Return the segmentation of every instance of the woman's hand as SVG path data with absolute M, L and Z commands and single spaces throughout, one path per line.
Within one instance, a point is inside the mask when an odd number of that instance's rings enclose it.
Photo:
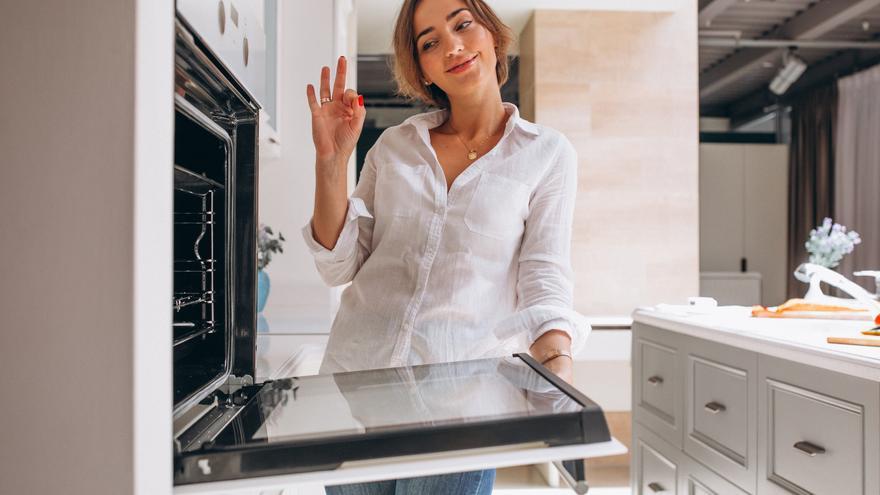
M 529 352 L 538 362 L 542 362 L 560 351 L 564 351 L 570 354 L 571 344 L 571 340 L 567 333 L 561 330 L 554 329 L 543 333 L 530 347 Z M 571 356 L 560 355 L 542 364 L 549 370 L 554 373 L 567 382 L 571 384 L 573 379 L 573 362 Z
M 330 85 L 330 68 L 326 66 L 322 68 L 320 82 L 320 98 L 332 97 L 332 101 L 320 104 L 313 85 L 307 85 L 307 96 L 312 118 L 312 131 L 318 164 L 338 165 L 346 163 L 353 152 L 362 130 L 366 112 L 362 100 L 353 89 L 345 89 L 346 71 L 346 57 L 339 57 L 336 76 L 331 94 Z

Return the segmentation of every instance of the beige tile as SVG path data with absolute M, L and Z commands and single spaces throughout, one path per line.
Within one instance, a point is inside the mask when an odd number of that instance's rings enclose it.
M 529 73 L 521 97 L 537 122 L 560 130 L 572 141 L 579 154 L 578 198 L 573 229 L 572 261 L 576 280 L 575 308 L 588 314 L 628 314 L 639 305 L 682 300 L 698 293 L 698 95 L 695 2 L 683 2 L 682 11 L 670 14 L 596 11 L 537 11 L 524 30 L 520 61 Z

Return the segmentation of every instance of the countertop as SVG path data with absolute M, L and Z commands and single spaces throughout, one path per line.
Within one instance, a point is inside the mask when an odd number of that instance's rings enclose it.
M 817 367 L 875 381 L 880 381 L 880 347 L 828 344 L 825 339 L 830 336 L 845 337 L 861 337 L 860 332 L 874 326 L 871 321 L 759 318 L 751 317 L 751 308 L 740 306 L 723 306 L 715 308 L 696 308 L 685 306 L 657 305 L 659 306 L 638 308 L 633 314 L 634 322 L 661 328 L 671 331 L 785 359 L 801 362 Z

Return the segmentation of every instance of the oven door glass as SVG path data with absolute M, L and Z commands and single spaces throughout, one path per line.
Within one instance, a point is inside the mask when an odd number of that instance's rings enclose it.
M 541 441 L 549 445 L 602 442 L 610 439 L 604 416 L 598 406 L 526 355 L 518 354 L 511 357 L 310 376 L 272 381 L 252 390 L 253 397 L 237 399 L 242 406 L 237 413 L 211 441 L 179 456 L 175 476 L 176 484 L 233 479 L 334 468 L 344 461 Z

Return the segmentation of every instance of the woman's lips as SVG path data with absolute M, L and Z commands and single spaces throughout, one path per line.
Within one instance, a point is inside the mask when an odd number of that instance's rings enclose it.
M 458 73 L 468 69 L 468 68 L 474 64 L 477 55 L 474 55 L 471 59 L 467 61 L 448 70 L 447 72 L 454 73 Z

